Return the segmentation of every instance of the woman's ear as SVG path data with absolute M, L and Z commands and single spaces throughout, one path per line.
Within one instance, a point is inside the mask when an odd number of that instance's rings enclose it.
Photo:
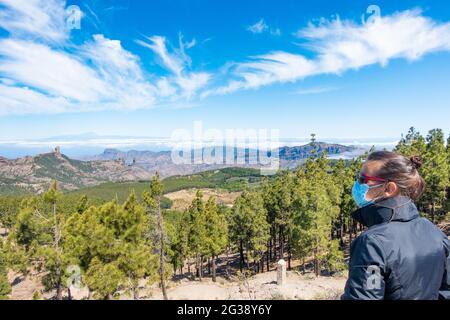
M 396 183 L 394 182 L 388 182 L 386 186 L 385 192 L 385 196 L 389 198 L 392 197 L 397 196 L 399 192 L 399 189 Z

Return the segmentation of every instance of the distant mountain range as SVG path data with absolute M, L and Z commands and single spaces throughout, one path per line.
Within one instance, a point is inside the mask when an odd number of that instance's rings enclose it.
M 0 194 L 38 193 L 43 191 L 48 187 L 52 180 L 57 180 L 63 190 L 75 190 L 82 187 L 97 185 L 106 182 L 129 181 L 144 179 L 150 179 L 152 175 L 147 171 L 139 167 L 133 166 L 128 166 L 122 161 L 83 161 L 71 159 L 61 154 L 57 148 L 54 152 L 42 154 L 32 157 L 27 157 L 11 160 L 0 157 Z
M 258 165 L 253 165 L 250 163 L 257 163 L 257 150 L 224 148 L 222 153 L 226 154 L 233 153 L 235 161 L 239 153 L 245 154 L 246 165 L 241 165 L 236 162 L 232 164 L 200 164 L 196 165 L 190 164 L 185 165 L 175 164 L 172 161 L 172 155 L 170 151 L 152 152 L 154 151 L 140 151 L 132 150 L 124 152 L 116 149 L 107 149 L 101 154 L 94 156 L 89 156 L 81 159 L 90 161 L 101 160 L 122 160 L 129 165 L 139 166 L 150 172 L 159 172 L 161 176 L 166 177 L 176 175 L 182 175 L 233 166 L 238 167 L 245 167 L 258 168 Z M 282 168 L 295 168 L 310 156 L 313 147 L 310 143 L 302 146 L 290 147 L 285 146 L 279 149 L 280 164 Z M 319 142 L 315 144 L 319 154 L 325 151 L 330 156 L 352 154 L 358 150 L 363 153 L 363 150 L 353 146 L 348 146 Z
M 11 160 L 0 157 L 0 194 L 12 194 L 28 192 L 40 192 L 46 189 L 52 180 L 58 180 L 61 188 L 65 190 L 74 190 L 85 187 L 97 185 L 106 182 L 149 180 L 157 170 L 163 178 L 173 176 L 190 174 L 229 167 L 261 168 L 256 164 L 250 164 L 249 160 L 255 160 L 256 150 L 235 150 L 242 152 L 246 155 L 247 164 L 175 164 L 172 160 L 172 155 L 170 151 L 155 152 L 151 151 L 137 151 L 133 150 L 125 152 L 115 149 L 106 149 L 102 154 L 85 157 L 81 160 L 71 159 L 63 155 L 57 147 L 53 152 Z M 280 167 L 291 169 L 301 165 L 310 154 L 313 147 L 310 143 L 304 146 L 290 147 L 279 148 Z M 338 156 L 348 154 L 353 154 L 358 151 L 357 147 L 318 142 L 317 146 L 318 154 L 326 151 L 329 156 Z

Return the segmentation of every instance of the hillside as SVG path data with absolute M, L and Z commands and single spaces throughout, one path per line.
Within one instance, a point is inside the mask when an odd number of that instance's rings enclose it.
M 38 193 L 46 189 L 52 180 L 57 180 L 63 190 L 74 190 L 83 187 L 97 185 L 101 183 L 144 179 L 148 179 L 152 176 L 148 172 L 136 166 L 128 166 L 120 161 L 83 161 L 71 159 L 62 154 L 57 149 L 51 153 L 41 154 L 34 157 L 28 157 L 11 160 L 0 158 L 0 194 L 9 194 Z
M 162 178 L 170 178 L 165 180 L 167 190 L 171 192 L 189 188 L 220 188 L 232 191 L 236 189 L 242 190 L 242 178 L 251 184 L 259 174 L 258 164 L 219 164 L 215 165 L 207 164 L 173 164 L 170 151 L 159 152 L 145 151 L 133 151 L 124 152 L 114 149 L 107 149 L 102 154 L 77 160 L 68 158 L 57 147 L 54 152 L 42 154 L 33 157 L 29 156 L 13 160 L 0 157 L 0 195 L 19 195 L 23 194 L 41 192 L 47 188 L 52 180 L 57 180 L 62 190 L 71 191 L 103 184 L 98 191 L 94 189 L 88 191 L 101 195 L 104 191 L 108 197 L 112 194 L 121 194 L 126 190 L 141 190 L 144 184 L 137 181 L 148 180 L 158 171 Z M 301 165 L 310 154 L 313 147 L 310 143 L 304 146 L 280 148 L 279 152 L 281 168 L 293 169 Z M 317 143 L 319 153 L 326 152 L 330 155 L 340 155 L 357 150 L 357 148 L 335 144 Z M 239 167 L 244 171 L 228 170 L 222 169 Z M 245 152 L 247 161 L 250 153 L 247 148 Z M 114 182 L 127 182 L 116 186 Z M 212 174 L 216 169 L 218 173 Z
M 166 194 L 187 189 L 219 189 L 230 192 L 244 190 L 242 189 L 248 185 L 258 184 L 262 178 L 259 174 L 259 170 L 255 169 L 241 168 L 224 168 L 224 169 L 201 172 L 201 173 L 183 176 L 174 176 L 163 179 L 164 191 Z M 121 201 L 125 200 L 129 193 L 133 190 L 139 195 L 150 186 L 148 181 L 106 183 L 93 187 L 84 188 L 70 193 L 78 196 L 84 194 L 107 201 L 116 197 Z

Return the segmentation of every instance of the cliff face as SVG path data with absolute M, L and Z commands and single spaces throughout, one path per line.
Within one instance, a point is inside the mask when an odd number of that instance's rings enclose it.
M 0 193 L 7 194 L 21 192 L 34 192 L 38 193 L 43 191 L 48 187 L 52 180 L 58 180 L 60 187 L 64 190 L 72 190 L 88 186 L 96 185 L 105 182 L 128 181 L 150 179 L 151 175 L 149 172 L 137 166 L 128 166 L 124 162 L 119 160 L 101 161 L 82 161 L 70 159 L 59 152 L 59 149 L 52 153 L 41 154 L 34 157 L 27 157 L 11 160 L 0 158 Z

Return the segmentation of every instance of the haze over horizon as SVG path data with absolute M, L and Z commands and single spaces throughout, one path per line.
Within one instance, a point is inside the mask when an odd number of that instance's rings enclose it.
M 137 151 L 151 151 L 155 152 L 172 150 L 176 142 L 169 137 L 149 137 L 103 136 L 90 133 L 83 134 L 70 136 L 70 135 L 45 138 L 41 139 L 34 139 L 0 140 L 0 144 L 1 156 L 8 158 L 15 158 L 49 152 L 58 146 L 65 155 L 76 158 L 82 158 L 99 154 L 103 152 L 107 149 L 116 149 L 125 152 L 134 150 Z M 400 138 L 368 138 L 364 139 L 350 138 L 325 138 L 317 137 L 317 141 L 327 143 L 358 147 L 363 149 L 367 149 L 373 146 L 380 148 L 393 148 L 398 142 Z M 295 147 L 302 146 L 310 142 L 310 137 L 299 138 L 279 138 L 279 147 Z M 242 142 L 236 141 L 234 146 L 243 147 L 257 148 L 257 142 L 248 141 Z M 227 145 L 225 140 L 223 145 Z

